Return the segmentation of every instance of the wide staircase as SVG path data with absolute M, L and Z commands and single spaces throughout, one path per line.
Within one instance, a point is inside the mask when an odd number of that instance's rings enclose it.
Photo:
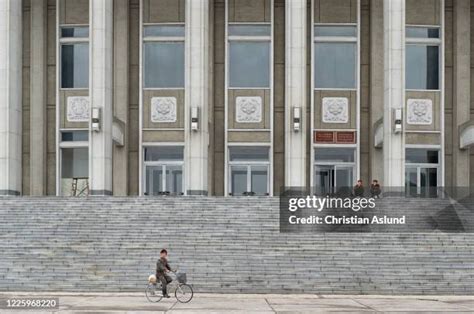
M 340 294 L 474 294 L 474 233 L 463 232 L 451 233 L 440 232 L 412 233 L 377 232 L 367 233 L 279 233 L 279 199 L 262 197 L 222 198 L 187 197 L 133 198 L 108 197 L 72 198 L 44 197 L 0 198 L 0 291 L 143 291 L 148 275 L 154 272 L 156 260 L 162 247 L 169 249 L 171 266 L 177 266 L 188 274 L 188 280 L 198 292 L 231 293 L 313 293 Z M 387 198 L 379 201 L 378 206 L 387 212 L 408 211 L 412 208 L 422 207 L 432 210 L 441 210 L 448 204 L 448 200 L 432 200 Z

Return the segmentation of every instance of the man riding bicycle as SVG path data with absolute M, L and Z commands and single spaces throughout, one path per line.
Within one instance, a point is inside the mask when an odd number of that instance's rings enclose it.
M 192 286 L 187 283 L 186 273 L 184 272 L 177 273 L 177 269 L 172 269 L 168 262 L 168 254 L 166 249 L 162 249 L 160 252 L 160 257 L 157 261 L 156 266 L 156 275 L 149 275 L 148 282 L 145 292 L 146 298 L 151 302 L 158 302 L 164 298 L 170 298 L 167 289 L 168 285 L 171 286 L 177 300 L 182 303 L 190 302 L 194 294 Z M 175 278 L 169 277 L 169 272 L 176 273 Z M 160 285 L 161 284 L 162 293 L 159 293 Z
M 157 262 L 156 275 L 157 280 L 158 280 L 162 283 L 162 287 L 163 297 L 167 298 L 171 298 L 170 297 L 167 292 L 167 284 L 171 282 L 172 278 L 168 275 L 165 273 L 172 271 L 171 267 L 169 265 L 167 258 L 167 250 L 163 248 L 160 252 L 160 257 Z

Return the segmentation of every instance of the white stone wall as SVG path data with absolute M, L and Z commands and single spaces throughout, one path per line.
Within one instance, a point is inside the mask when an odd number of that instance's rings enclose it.
M 209 20 L 209 0 L 187 0 L 185 4 L 186 16 L 185 21 L 186 32 L 185 63 L 186 68 L 185 81 L 185 189 L 188 194 L 206 195 L 208 192 L 208 153 L 209 139 L 208 122 L 209 84 Z M 193 107 L 198 108 L 198 130 L 191 130 L 191 111 Z
M 0 195 L 11 194 L 15 195 L 21 193 L 22 163 L 22 52 L 22 2 L 17 0 L 0 0 Z
M 383 117 L 384 121 L 384 142 L 383 146 L 384 158 L 384 185 L 387 187 L 404 187 L 404 137 L 403 133 L 396 134 L 393 132 L 394 126 L 394 110 L 402 110 L 405 98 L 405 34 L 405 0 L 384 0 L 384 37 L 385 41 L 384 50 L 384 113 Z
M 105 195 L 112 193 L 112 158 L 113 146 L 112 135 L 113 113 L 113 4 L 113 0 L 101 0 L 99 1 L 90 1 L 90 50 L 91 54 L 90 63 L 90 94 L 91 110 L 98 107 L 101 111 L 101 130 L 98 132 L 91 132 L 89 143 L 89 168 L 90 194 Z
M 306 135 L 307 131 L 306 120 L 306 70 L 307 36 L 306 27 L 307 5 L 305 0 L 285 1 L 286 16 L 285 27 L 286 41 L 285 45 L 286 49 L 285 68 L 286 73 L 285 88 L 285 160 L 286 164 L 285 171 L 285 185 L 295 187 L 304 187 L 306 184 Z M 300 131 L 294 131 L 293 118 L 295 108 L 300 111 Z

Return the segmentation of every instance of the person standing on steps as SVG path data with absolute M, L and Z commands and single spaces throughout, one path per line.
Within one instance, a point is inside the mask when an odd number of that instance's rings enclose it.
M 168 254 L 166 249 L 162 249 L 160 252 L 160 257 L 157 262 L 156 275 L 157 280 L 161 281 L 162 287 L 163 297 L 168 298 L 170 297 L 167 292 L 167 284 L 171 282 L 173 280 L 172 279 L 169 275 L 165 274 L 171 271 L 172 271 L 170 265 L 169 267 L 168 258 Z

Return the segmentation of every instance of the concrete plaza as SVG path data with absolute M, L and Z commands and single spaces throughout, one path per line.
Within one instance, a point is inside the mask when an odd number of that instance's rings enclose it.
M 142 313 L 148 312 L 159 313 L 253 313 L 336 313 L 340 312 L 351 313 L 380 312 L 442 312 L 471 313 L 474 306 L 474 296 L 386 296 L 364 295 L 310 295 L 244 294 L 196 294 L 190 303 L 184 304 L 177 302 L 175 298 L 165 299 L 158 303 L 149 303 L 143 294 L 137 293 L 48 293 L 43 294 L 31 293 L 0 293 L 0 298 L 43 297 L 59 297 L 59 309 L 41 312 L 60 313 Z M 40 311 L 34 310 L 15 310 L 7 311 L 2 308 L 1 313 L 35 313 Z

